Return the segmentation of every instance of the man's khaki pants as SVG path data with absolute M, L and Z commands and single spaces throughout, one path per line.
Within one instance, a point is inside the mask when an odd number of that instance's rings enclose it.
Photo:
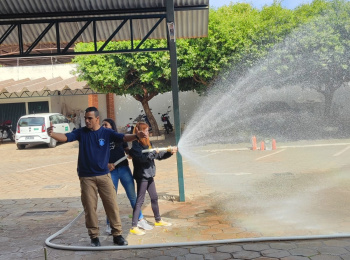
M 122 234 L 121 220 L 120 220 L 118 204 L 117 203 L 117 195 L 110 173 L 101 176 L 91 177 L 80 177 L 81 194 L 81 198 L 85 213 L 85 222 L 90 238 L 94 238 L 99 236 L 98 218 L 97 213 L 98 193 L 99 193 L 107 216 L 110 222 L 110 226 L 112 231 L 112 236 L 117 236 Z

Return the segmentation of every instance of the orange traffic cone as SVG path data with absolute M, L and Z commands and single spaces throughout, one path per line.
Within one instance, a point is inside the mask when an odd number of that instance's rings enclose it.
M 276 150 L 276 140 L 274 139 L 272 139 L 272 150 Z
M 257 145 L 256 138 L 254 135 L 252 138 L 252 150 L 257 150 Z
M 265 145 L 264 141 L 262 141 L 260 146 L 260 150 L 265 150 Z

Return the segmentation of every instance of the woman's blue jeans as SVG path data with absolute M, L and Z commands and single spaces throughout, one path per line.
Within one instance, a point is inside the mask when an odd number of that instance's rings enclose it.
M 119 180 L 124 188 L 131 205 L 133 209 L 134 208 L 136 203 L 136 196 L 134 180 L 130 169 L 129 166 L 124 165 L 116 168 L 112 171 L 110 172 L 116 191 L 118 190 L 118 186 Z M 140 219 L 144 218 L 142 212 L 140 212 L 139 216 L 139 220 Z M 107 217 L 107 225 L 109 225 L 109 221 Z

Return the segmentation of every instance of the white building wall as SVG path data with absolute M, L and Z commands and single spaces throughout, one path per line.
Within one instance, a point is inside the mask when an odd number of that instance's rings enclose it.
M 107 118 L 107 105 L 106 96 L 105 94 L 102 94 L 98 95 L 98 109 L 100 113 L 100 121 L 102 124 L 102 120 L 106 118 Z
M 54 65 L 7 67 L 0 68 L 0 81 L 11 79 L 18 80 L 26 78 L 33 79 L 44 77 L 47 79 L 58 77 L 65 79 L 73 76 L 72 71 L 75 71 L 76 64 L 61 64 Z M 75 114 L 85 110 L 88 106 L 88 100 L 87 95 L 75 95 L 73 96 L 59 96 L 49 97 L 27 98 L 0 99 L 0 103 L 34 102 L 37 101 L 49 101 L 50 112 L 58 112 L 66 115 Z M 115 96 L 115 111 L 117 127 L 120 129 L 139 115 L 142 108 L 141 102 L 136 101 L 131 95 L 126 96 Z M 201 98 L 195 92 L 179 92 L 180 112 L 180 117 L 182 128 L 188 122 Z M 168 106 L 171 106 L 170 121 L 174 124 L 172 97 L 171 91 L 155 97 L 148 103 L 161 130 L 162 124 L 159 113 L 166 113 Z M 99 94 L 98 98 L 100 115 L 101 119 L 107 118 L 107 106 L 105 94 Z
M 57 65 L 2 67 L 0 69 L 0 81 L 11 79 L 19 80 L 24 78 L 35 79 L 43 77 L 50 79 L 56 77 L 61 77 L 64 79 L 72 77 L 76 66 L 75 64 L 61 64 Z M 30 98 L 22 98 L 0 99 L 0 103 L 13 103 L 24 102 L 49 101 L 50 112 L 59 112 L 67 115 L 77 113 L 86 109 L 88 105 L 88 99 L 86 95 L 77 95 L 73 96 L 38 97 Z M 271 90 L 268 96 L 265 89 L 263 95 L 267 96 L 265 102 L 276 100 L 284 100 L 292 105 L 299 105 L 309 100 L 317 104 L 318 110 L 322 111 L 324 104 L 324 98 L 318 93 L 295 87 L 284 91 L 276 89 L 275 93 Z M 125 96 L 115 96 L 115 106 L 116 122 L 119 129 L 130 123 L 139 115 L 142 108 L 141 103 L 137 101 L 129 95 Z M 200 103 L 201 97 L 194 92 L 179 92 L 180 117 L 181 127 L 183 128 L 187 125 Z M 350 125 L 350 104 L 348 101 L 350 98 L 350 84 L 336 91 L 333 102 L 333 113 L 343 121 Z M 163 113 L 167 111 L 168 106 L 171 106 L 170 121 L 174 122 L 172 98 L 172 93 L 168 92 L 155 97 L 148 103 L 160 128 L 162 124 L 159 113 Z M 101 118 L 107 118 L 106 98 L 104 94 L 98 95 Z
M 52 100 L 52 104 L 51 104 L 53 112 L 58 112 L 64 114 L 75 113 L 79 113 L 80 110 L 85 109 L 88 105 L 87 95 L 75 95 L 73 96 L 55 96 L 51 98 Z
M 62 77 L 60 78 L 66 79 L 71 77 L 74 75 L 70 73 L 75 69 L 76 65 L 74 64 L 61 64 L 57 65 L 51 65 L 29 66 L 7 67 L 0 67 L 0 81 L 11 79 L 18 80 L 27 78 L 32 79 L 37 79 L 43 77 L 50 79 L 57 77 Z
M 140 113 L 143 108 L 140 102 L 135 100 L 132 96 L 129 95 L 125 96 L 115 96 L 115 105 L 116 123 L 119 130 L 127 125 L 125 124 L 131 123 Z M 190 119 L 200 102 L 200 97 L 197 93 L 193 92 L 179 92 L 179 101 L 180 117 L 181 127 L 183 128 L 187 123 Z M 167 110 L 169 105 L 171 106 L 169 116 L 170 114 L 170 120 L 172 124 L 174 123 L 173 108 L 172 96 L 172 92 L 168 92 L 163 94 L 158 95 L 151 100 L 150 99 L 149 105 L 156 120 L 161 130 L 162 124 L 159 113 L 164 114 Z
M 60 64 L 58 65 L 50 65 L 14 67 L 4 67 L 0 68 L 0 81 L 11 79 L 18 80 L 28 78 L 32 80 L 44 77 L 47 79 L 58 77 L 65 79 L 70 78 L 75 75 L 71 74 L 75 70 L 76 64 Z M 86 95 L 76 95 L 72 96 L 62 96 L 44 97 L 22 98 L 0 99 L 0 103 L 19 103 L 24 102 L 49 101 L 49 108 L 50 112 L 56 112 L 61 113 L 67 115 L 77 113 L 82 110 L 85 110 L 88 106 L 88 100 Z

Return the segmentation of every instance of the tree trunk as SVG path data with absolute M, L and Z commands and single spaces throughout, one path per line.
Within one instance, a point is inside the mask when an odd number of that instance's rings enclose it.
M 153 136 L 159 136 L 160 134 L 158 126 L 156 121 L 149 106 L 149 104 L 147 100 L 145 99 L 144 98 L 141 102 L 142 105 L 146 115 L 148 118 L 152 127 L 152 132 Z
M 330 119 L 331 115 L 332 100 L 333 100 L 334 95 L 334 91 L 328 90 L 330 91 L 327 91 L 323 93 L 325 98 L 325 99 L 324 116 L 328 119 Z
M 149 107 L 149 103 L 148 103 L 152 98 L 158 94 L 159 93 L 153 92 L 154 93 L 149 93 L 145 87 L 141 86 L 144 93 L 143 95 L 137 94 L 134 96 L 133 96 L 137 101 L 141 102 L 144 111 L 152 127 L 152 135 L 155 136 L 159 136 L 160 134 L 158 126 L 156 121 L 154 117 L 150 108 Z

